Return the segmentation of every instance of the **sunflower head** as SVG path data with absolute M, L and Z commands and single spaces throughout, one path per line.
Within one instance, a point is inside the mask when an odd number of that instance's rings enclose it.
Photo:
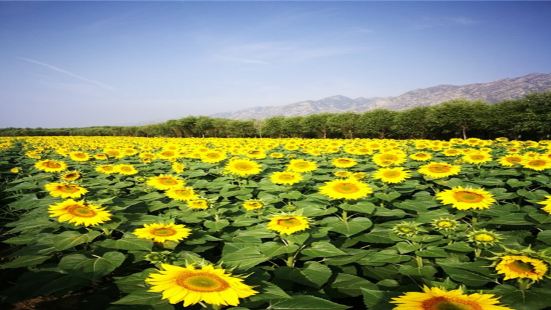
M 438 231 L 449 232 L 456 230 L 458 227 L 458 221 L 452 218 L 451 218 L 443 217 L 445 218 L 441 218 L 433 220 L 431 224 L 434 229 Z
M 260 209 L 264 207 L 264 203 L 261 200 L 257 199 L 248 199 L 250 200 L 245 200 L 243 203 L 243 208 L 248 211 L 250 211 Z
M 296 183 L 298 183 L 303 180 L 303 178 L 301 174 L 296 172 L 290 171 L 285 171 L 281 172 L 274 172 L 270 177 L 271 182 L 275 184 L 284 185 L 292 185 Z
M 400 237 L 406 238 L 410 238 L 414 236 L 423 231 L 420 227 L 420 223 L 408 222 L 403 222 L 396 224 L 392 229 L 393 232 Z
M 495 201 L 492 194 L 485 190 L 480 188 L 460 187 L 456 187 L 451 189 L 440 192 L 436 195 L 436 198 L 445 204 L 451 204 L 455 208 L 460 210 L 479 209 L 486 209 L 490 207 Z
M 255 161 L 248 159 L 231 159 L 225 167 L 225 173 L 241 177 L 248 177 L 254 175 L 260 174 L 262 168 L 260 164 Z
M 144 226 L 140 228 L 135 229 L 132 233 L 139 238 L 151 240 L 155 242 L 162 243 L 166 241 L 179 241 L 186 238 L 191 234 L 191 230 L 184 225 L 171 223 L 155 223 L 151 224 L 144 224 Z
M 469 241 L 477 245 L 478 246 L 486 247 L 496 245 L 494 244 L 499 243 L 502 238 L 501 235 L 495 232 L 490 231 L 483 229 L 479 229 L 481 230 L 475 230 L 471 232 L 467 235 Z
M 353 178 L 348 178 L 350 179 L 336 180 L 327 182 L 319 188 L 320 193 L 329 197 L 332 199 L 341 199 L 354 200 L 366 197 L 373 192 L 370 186 Z
M 310 227 L 308 218 L 304 216 L 295 214 L 282 214 L 278 215 L 272 216 L 268 225 L 268 229 L 278 232 L 283 235 L 289 235 L 301 231 L 308 229 Z

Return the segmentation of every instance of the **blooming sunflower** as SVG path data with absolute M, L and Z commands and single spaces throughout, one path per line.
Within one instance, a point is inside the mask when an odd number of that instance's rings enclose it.
M 538 171 L 542 171 L 551 168 L 551 159 L 543 157 L 544 156 L 539 156 L 532 158 L 528 157 L 524 157 L 521 163 L 524 168 L 526 168 Z
M 491 246 L 497 243 L 502 239 L 501 235 L 495 232 L 490 231 L 483 229 L 479 229 L 481 230 L 475 230 L 469 233 L 467 236 L 470 242 L 477 244 L 475 245 L 484 246 Z
M 404 222 L 406 221 L 396 224 L 392 229 L 392 231 L 397 235 L 401 237 L 412 237 L 422 231 L 422 230 L 419 223 L 409 222 Z
M 503 255 L 500 259 L 495 268 L 498 274 L 505 274 L 504 280 L 520 278 L 525 278 L 537 281 L 542 279 L 548 270 L 547 264 L 542 260 L 524 255 Z
M 551 195 L 549 196 L 545 196 L 546 200 L 537 203 L 543 205 L 545 206 L 541 209 L 544 211 L 550 214 L 551 214 Z
M 340 168 L 348 168 L 357 165 L 357 161 L 351 158 L 344 157 L 340 157 L 332 160 L 332 163 L 335 167 Z
M 166 264 L 162 264 L 160 272 L 153 272 L 145 281 L 152 286 L 149 291 L 153 292 L 162 293 L 162 298 L 167 300 L 172 304 L 176 304 L 183 301 L 184 307 L 203 302 L 214 305 L 226 305 L 237 306 L 239 303 L 239 298 L 245 298 L 256 294 L 257 292 L 251 287 L 243 283 L 243 279 L 227 274 L 225 270 L 211 265 L 205 265 L 198 269 L 193 265 L 189 265 L 183 267 Z
M 242 177 L 248 177 L 254 175 L 259 174 L 261 170 L 261 165 L 255 161 L 247 159 L 232 159 L 226 164 L 225 169 L 226 173 L 231 174 Z
M 45 189 L 49 192 L 51 196 L 55 197 L 66 198 L 78 198 L 87 193 L 88 191 L 84 188 L 76 184 L 64 183 L 52 182 L 54 183 L 49 183 L 45 185 Z
M 259 209 L 263 207 L 264 205 L 262 201 L 257 199 L 248 199 L 250 200 L 245 200 L 243 203 L 243 208 L 249 211 Z
M 314 162 L 301 159 L 292 159 L 289 163 L 287 167 L 287 170 L 295 172 L 303 173 L 304 172 L 309 172 L 313 171 L 317 169 L 317 164 Z
M 431 159 L 432 159 L 432 155 L 430 153 L 422 152 L 419 152 L 412 154 L 408 157 L 416 161 L 427 161 Z
M 77 161 L 82 162 L 90 160 L 90 156 L 87 153 L 79 151 L 75 151 L 69 153 L 70 158 L 74 161 Z
M 198 199 L 194 199 L 187 201 L 187 206 L 192 209 L 207 209 L 208 207 L 208 203 L 207 199 L 201 198 L 196 198 Z
M 77 201 L 69 199 L 59 203 L 49 206 L 48 210 L 50 217 L 57 217 L 59 222 L 68 222 L 77 225 L 90 226 L 94 226 L 110 220 L 111 216 L 110 212 L 99 206 L 86 203 L 83 201 Z
M 119 164 L 114 166 L 115 172 L 124 175 L 133 175 L 138 173 L 138 171 L 133 165 L 129 164 Z
M 450 176 L 459 174 L 460 170 L 461 170 L 461 166 L 456 165 L 452 165 L 444 162 L 431 162 L 427 164 L 422 166 L 418 170 L 418 172 L 428 177 L 435 179 L 442 178 Z
M 389 183 L 400 183 L 406 180 L 410 176 L 409 172 L 404 170 L 404 168 L 400 167 L 396 167 L 394 168 L 381 168 L 376 171 L 373 176 L 373 178 L 381 180 L 382 182 Z
M 21 168 L 19 167 L 14 167 L 10 169 L 10 173 L 17 174 L 21 171 Z
M 301 174 L 291 171 L 285 171 L 281 172 L 275 172 L 271 174 L 270 179 L 272 183 L 282 185 L 292 185 L 297 183 L 303 180 L 303 178 Z
M 100 165 L 96 166 L 95 170 L 100 173 L 110 175 L 108 174 L 112 174 L 117 173 L 117 172 L 114 165 L 109 165 Z
M 430 288 L 424 285 L 423 292 L 408 292 L 401 296 L 393 298 L 390 302 L 397 305 L 392 309 L 397 310 L 442 310 L 446 309 L 453 310 L 514 310 L 508 307 L 499 305 L 499 299 L 492 294 L 481 294 L 477 293 L 471 294 L 465 294 L 461 289 L 448 291 L 436 287 Z
M 440 192 L 435 196 L 439 200 L 444 204 L 451 204 L 455 208 L 460 210 L 479 209 L 486 209 L 490 207 L 495 201 L 492 194 L 488 192 L 483 189 L 478 188 L 474 188 L 454 187 L 454 188 Z
M 462 160 L 465 162 L 472 164 L 479 164 L 488 162 L 492 160 L 492 156 L 489 153 L 485 152 L 474 152 L 463 155 Z
M 169 223 L 154 223 L 152 224 L 144 224 L 143 228 L 138 228 L 133 231 L 133 234 L 140 238 L 149 240 L 153 240 L 155 242 L 162 243 L 166 241 L 179 241 L 188 237 L 191 233 L 191 229 L 187 228 L 185 225 Z
M 172 170 L 177 173 L 181 173 L 183 172 L 185 168 L 185 164 L 178 162 L 173 162 L 171 166 Z
M 168 189 L 165 193 L 166 196 L 174 200 L 181 201 L 187 201 L 195 199 L 199 198 L 198 197 L 194 191 L 195 190 L 191 187 L 175 187 Z
M 296 232 L 305 230 L 309 228 L 309 223 L 308 218 L 301 215 L 284 214 L 272 216 L 268 225 L 268 229 L 276 231 L 283 235 L 288 235 L 292 234 Z
M 320 193 L 329 197 L 332 199 L 348 199 L 353 200 L 363 198 L 367 196 L 372 193 L 372 189 L 366 184 L 351 178 L 347 179 L 341 180 L 335 180 L 327 182 L 319 188 Z
M 67 166 L 68 165 L 64 162 L 56 160 L 52 160 L 48 159 L 46 160 L 42 160 L 35 163 L 35 167 L 40 170 L 42 171 L 49 172 L 58 172 L 66 170 Z
M 512 167 L 518 165 L 522 162 L 523 158 L 521 156 L 513 154 L 509 154 L 511 155 L 507 155 L 500 158 L 499 159 L 498 161 L 501 166 L 508 167 Z
M 65 173 L 61 176 L 61 179 L 64 181 L 74 181 L 80 178 L 81 176 L 80 172 L 76 171 L 69 171 Z
M 454 230 L 459 226 L 458 221 L 452 218 L 447 218 L 443 217 L 445 218 L 441 218 L 433 220 L 431 224 L 435 230 L 442 231 L 452 231 Z
M 172 188 L 178 188 L 182 187 L 185 183 L 183 180 L 177 177 L 169 175 L 162 174 L 157 176 L 148 178 L 148 179 L 146 183 L 147 185 L 159 190 L 168 190 Z
M 402 152 L 397 151 L 393 151 L 391 152 L 383 152 L 375 154 L 372 159 L 375 164 L 379 166 L 384 167 L 395 165 L 400 165 L 406 161 L 406 155 Z
M 216 150 L 211 150 L 201 154 L 201 161 L 207 163 L 217 163 L 226 159 L 227 157 L 226 153 Z
M 348 171 L 340 170 L 339 171 L 335 171 L 334 174 L 336 177 L 343 178 L 348 178 L 352 177 L 353 173 Z

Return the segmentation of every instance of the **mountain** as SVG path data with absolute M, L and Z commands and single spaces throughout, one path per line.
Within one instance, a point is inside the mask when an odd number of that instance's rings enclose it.
M 280 106 L 254 107 L 233 112 L 219 113 L 211 116 L 235 119 L 261 119 L 274 116 L 296 116 L 327 112 L 363 112 L 378 108 L 383 108 L 393 110 L 399 110 L 421 106 L 428 106 L 454 99 L 480 100 L 490 103 L 495 103 L 505 100 L 519 98 L 531 93 L 551 91 L 551 74 L 534 73 L 514 78 L 508 78 L 486 83 L 479 83 L 463 85 L 442 85 L 421 89 L 416 89 L 394 97 L 354 98 L 338 95 L 316 100 L 308 100 Z

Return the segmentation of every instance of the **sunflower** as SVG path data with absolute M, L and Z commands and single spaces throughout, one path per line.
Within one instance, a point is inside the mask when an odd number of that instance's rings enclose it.
M 394 168 L 381 168 L 376 171 L 373 176 L 373 178 L 381 180 L 382 182 L 389 183 L 400 183 L 406 180 L 410 176 L 409 172 L 404 170 L 404 168 L 400 167 L 396 167 Z
M 108 158 L 107 154 L 103 153 L 97 153 L 99 154 L 95 154 L 94 157 L 97 160 L 107 160 Z
M 309 223 L 308 218 L 301 215 L 284 214 L 272 216 L 268 225 L 268 229 L 278 232 L 283 235 L 288 235 L 292 234 L 296 232 L 305 230 L 309 228 Z
M 183 172 L 185 168 L 185 164 L 178 162 L 173 162 L 171 166 L 172 170 L 177 173 L 181 173 Z
M 541 156 L 533 157 L 533 158 L 525 156 L 522 161 L 521 163 L 524 168 L 527 168 L 538 171 L 542 171 L 551 168 L 551 159 Z
M 317 164 L 314 162 L 301 159 L 292 159 L 287 166 L 287 170 L 295 172 L 303 173 L 304 172 L 309 172 L 313 171 L 317 169 Z
M 169 223 L 155 223 L 151 224 L 144 224 L 143 228 L 138 228 L 133 231 L 133 234 L 140 238 L 145 239 L 152 240 L 155 242 L 162 243 L 166 241 L 179 241 L 186 238 L 191 234 L 191 230 L 184 225 Z
M 338 168 L 348 168 L 357 165 L 357 161 L 351 158 L 341 157 L 340 157 L 332 160 L 333 167 L 334 166 Z
M 392 229 L 392 231 L 397 235 L 401 237 L 412 237 L 422 231 L 421 227 L 420 229 L 420 224 L 412 222 L 404 222 L 406 221 L 396 224 Z
M 178 154 L 173 150 L 164 150 L 156 154 L 155 155 L 155 156 L 161 159 L 168 160 L 173 160 L 177 158 Z
M 432 225 L 435 230 L 442 231 L 452 231 L 458 228 L 458 221 L 452 218 L 440 218 L 432 221 Z
M 201 154 L 201 161 L 205 163 L 217 163 L 226 159 L 227 157 L 226 153 L 216 150 L 211 150 Z
M 269 154 L 270 157 L 275 159 L 279 159 L 284 157 L 284 154 L 279 152 L 274 152 Z
M 351 178 L 347 179 L 341 180 L 335 180 L 327 182 L 319 188 L 320 193 L 325 195 L 333 199 L 349 199 L 353 200 L 363 198 L 367 196 L 372 193 L 372 189 L 367 184 L 363 183 Z
M 478 293 L 470 294 L 466 294 L 460 289 L 448 291 L 436 287 L 430 288 L 424 285 L 423 292 L 408 292 L 398 297 L 393 298 L 390 302 L 397 305 L 392 309 L 397 310 L 442 310 L 446 309 L 453 310 L 514 310 L 508 307 L 499 305 L 499 299 L 492 294 L 482 294 Z
M 460 170 L 461 170 L 461 166 L 456 165 L 452 165 L 444 162 L 431 162 L 422 166 L 417 171 L 425 176 L 435 179 L 444 178 L 450 176 L 459 174 Z
M 231 174 L 242 177 L 248 177 L 254 175 L 259 174 L 261 170 L 261 165 L 253 160 L 245 159 L 232 159 L 226 164 L 225 169 L 226 173 Z
M 80 172 L 76 171 L 69 171 L 60 176 L 63 181 L 74 181 L 80 178 L 81 176 Z
M 454 188 L 440 192 L 435 196 L 439 200 L 444 204 L 451 204 L 455 208 L 460 210 L 479 209 L 486 209 L 490 207 L 495 201 L 492 194 L 483 189 L 478 188 L 474 188 L 454 187 Z
M 74 161 L 77 161 L 82 162 L 90 160 L 90 156 L 87 153 L 79 151 L 75 151 L 69 153 L 70 158 Z
M 400 165 L 406 161 L 406 156 L 403 152 L 399 151 L 392 151 L 390 152 L 383 152 L 373 155 L 373 162 L 377 165 L 383 167 L 385 167 L 395 165 Z
M 168 190 L 172 188 L 177 188 L 182 187 L 185 183 L 183 180 L 177 177 L 169 175 L 163 174 L 157 176 L 148 178 L 146 185 L 153 187 L 158 190 Z
M 489 153 L 485 152 L 472 152 L 467 154 L 463 155 L 462 160 L 465 162 L 472 164 L 479 164 L 488 162 L 492 160 L 492 156 Z
M 499 242 L 502 238 L 500 234 L 490 231 L 483 229 L 479 229 L 481 230 L 475 230 L 471 232 L 467 235 L 469 241 L 476 244 L 476 245 L 483 246 L 491 246 Z
M 451 148 L 449 149 L 445 149 L 443 152 L 444 156 L 451 157 L 461 155 L 462 153 L 461 149 L 457 149 Z
M 88 191 L 84 188 L 76 184 L 64 183 L 52 182 L 54 183 L 49 183 L 45 185 L 45 189 L 49 192 L 51 196 L 55 197 L 66 198 L 78 198 L 87 193 Z
M 416 161 L 427 161 L 431 159 L 432 159 L 432 155 L 430 153 L 422 152 L 419 152 L 412 154 L 408 157 Z
M 83 201 L 77 201 L 69 199 L 59 203 L 49 206 L 48 210 L 50 217 L 58 217 L 58 222 L 68 222 L 77 225 L 90 226 L 94 226 L 107 221 L 111 219 L 111 213 L 103 208 L 95 205 L 86 203 Z
M 545 206 L 541 209 L 544 211 L 550 214 L 551 214 L 551 195 L 549 196 L 545 196 L 546 200 L 537 203 L 543 205 Z
M 187 206 L 192 209 L 207 209 L 208 207 L 208 200 L 203 198 L 196 198 L 198 199 L 194 199 L 187 201 Z
M 249 211 L 259 209 L 263 207 L 264 205 L 262 201 L 257 199 L 248 199 L 250 200 L 245 200 L 243 203 L 243 208 Z
M 507 155 L 500 158 L 499 159 L 498 161 L 501 166 L 508 167 L 512 167 L 518 165 L 522 162 L 523 158 L 522 157 L 518 155 L 510 154 L 511 155 Z
M 10 173 L 17 174 L 21 171 L 21 168 L 19 167 L 14 167 L 10 169 Z
M 271 174 L 270 179 L 272 183 L 282 185 L 292 185 L 299 182 L 303 180 L 303 178 L 301 174 L 295 172 L 289 171 L 284 171 L 282 172 L 275 172 Z
M 195 199 L 199 198 L 198 197 L 194 191 L 195 190 L 191 187 L 175 187 L 168 189 L 165 193 L 166 196 L 172 199 L 179 201 L 187 201 Z
M 117 172 L 114 165 L 99 165 L 97 166 L 96 166 L 95 170 L 100 173 L 105 174 L 112 174 L 117 173 Z
M 123 175 L 134 175 L 138 173 L 138 171 L 133 165 L 129 164 L 119 164 L 114 166 L 115 172 L 116 172 Z
M 334 174 L 336 177 L 343 178 L 348 178 L 352 177 L 353 173 L 348 171 L 340 170 L 339 171 L 335 171 Z
M 145 281 L 152 287 L 148 290 L 152 292 L 162 293 L 162 298 L 167 300 L 172 304 L 176 304 L 183 301 L 183 306 L 186 307 L 203 302 L 214 305 L 226 305 L 237 306 L 239 303 L 239 298 L 245 298 L 256 294 L 258 292 L 243 282 L 243 279 L 227 274 L 225 270 L 211 265 L 204 265 L 199 269 L 192 265 L 188 265 L 184 267 L 166 264 L 161 264 L 162 269 L 158 272 L 151 273 Z
M 543 260 L 523 255 L 503 255 L 500 259 L 495 268 L 498 274 L 505 274 L 504 280 L 520 278 L 525 278 L 537 281 L 542 279 L 548 270 L 548 266 Z
M 48 160 L 42 160 L 35 163 L 35 167 L 40 170 L 42 171 L 49 172 L 58 172 L 66 170 L 67 166 L 68 165 L 64 162 L 55 160 L 46 159 Z

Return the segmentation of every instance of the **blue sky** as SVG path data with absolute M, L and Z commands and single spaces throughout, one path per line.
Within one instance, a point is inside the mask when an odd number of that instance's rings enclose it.
M 0 2 L 0 127 L 53 127 L 144 124 L 192 115 L 206 115 L 254 106 L 279 105 L 340 94 L 351 97 L 367 97 L 397 95 L 409 90 L 443 84 L 460 84 L 489 81 L 536 72 L 551 73 L 551 2 L 234 2 L 131 2 Z

